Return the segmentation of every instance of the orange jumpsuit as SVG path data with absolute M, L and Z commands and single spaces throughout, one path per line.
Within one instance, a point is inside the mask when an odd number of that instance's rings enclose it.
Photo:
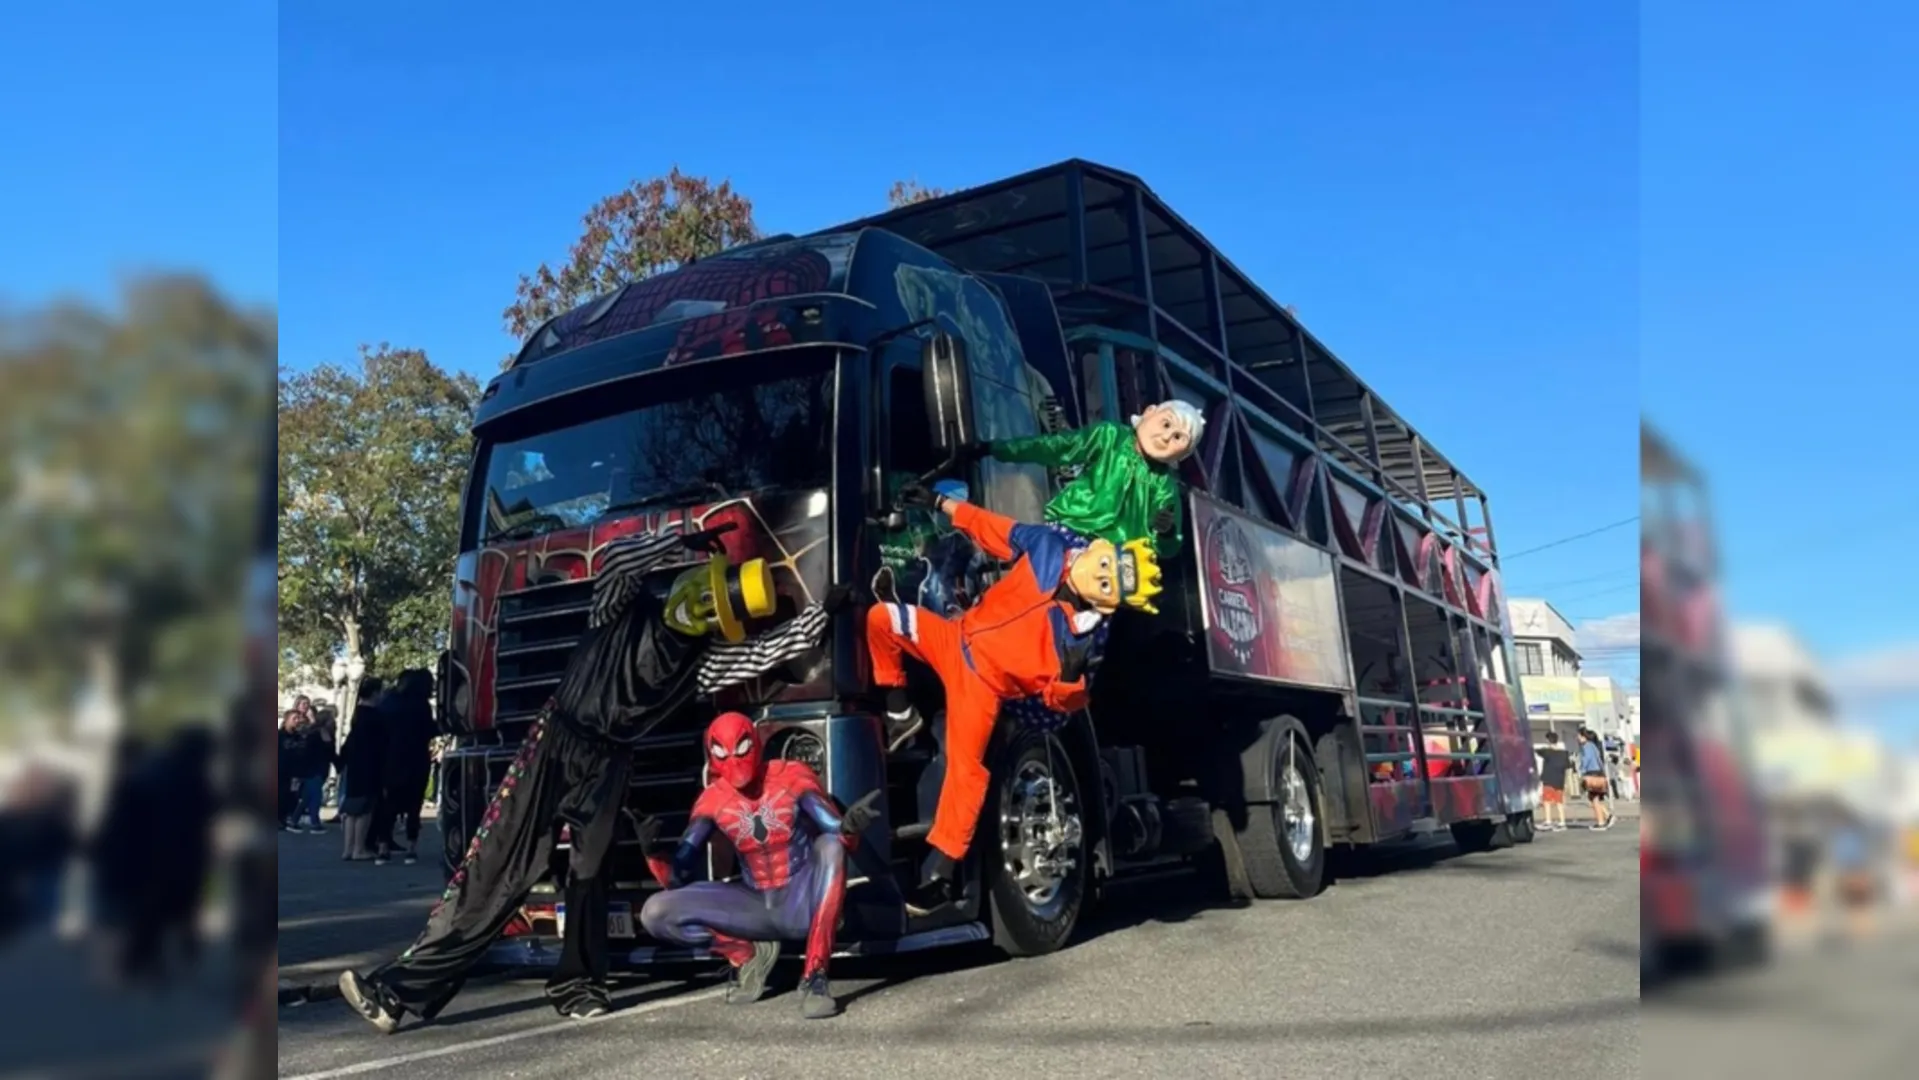
M 1065 682 L 1059 677 L 1066 650 L 1085 647 L 1101 620 L 1097 613 L 1081 612 L 1060 597 L 1072 553 L 1058 533 L 1048 527 L 1027 525 L 966 503 L 956 503 L 951 514 L 954 525 L 993 559 L 1019 561 L 955 623 L 916 605 L 876 603 L 867 613 L 866 635 L 876 682 L 883 687 L 905 687 L 904 655 L 930 665 L 944 685 L 946 702 L 946 770 L 928 842 L 957 863 L 968 849 L 987 790 L 986 751 L 1002 700 L 1039 697 L 1048 708 L 1065 713 L 1086 707 L 1086 678 Z

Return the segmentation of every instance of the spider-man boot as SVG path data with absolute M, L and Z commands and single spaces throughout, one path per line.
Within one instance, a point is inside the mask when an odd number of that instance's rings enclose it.
M 801 1015 L 805 1019 L 821 1019 L 840 1015 L 841 1007 L 830 991 L 830 985 L 824 967 L 803 977 L 799 986 Z
M 762 941 L 748 942 L 715 934 L 713 951 L 729 960 L 730 968 L 725 996 L 726 1003 L 732 1005 L 752 1004 L 765 996 L 767 979 L 780 956 L 780 944 L 776 941 Z

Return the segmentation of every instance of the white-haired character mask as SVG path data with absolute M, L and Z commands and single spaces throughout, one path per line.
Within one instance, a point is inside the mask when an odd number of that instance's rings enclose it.
M 1198 446 L 1204 432 L 1205 418 L 1201 410 L 1186 401 L 1173 399 L 1150 406 L 1131 420 L 1139 450 L 1148 459 L 1165 466 L 1173 466 L 1192 454 Z

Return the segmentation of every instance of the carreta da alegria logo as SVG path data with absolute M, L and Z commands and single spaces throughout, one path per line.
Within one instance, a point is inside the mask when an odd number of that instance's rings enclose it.
M 1205 538 L 1207 581 L 1213 616 L 1212 633 L 1218 646 L 1235 658 L 1241 667 L 1250 666 L 1263 626 L 1253 546 L 1243 527 L 1229 515 L 1215 513 L 1208 526 Z

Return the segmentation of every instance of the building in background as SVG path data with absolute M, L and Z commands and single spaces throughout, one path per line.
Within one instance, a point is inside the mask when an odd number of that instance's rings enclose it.
M 1576 634 L 1570 622 L 1547 601 L 1535 598 L 1511 598 L 1508 603 L 1509 624 L 1512 629 L 1517 674 L 1521 676 L 1575 676 L 1579 674 L 1582 658 L 1577 649 Z
M 1583 675 L 1576 633 L 1570 622 L 1545 599 L 1513 598 L 1508 605 L 1518 673 L 1535 741 L 1542 741 L 1547 731 L 1558 731 L 1563 744 L 1572 745 L 1579 727 L 1586 727 L 1608 738 L 1632 744 L 1637 738 L 1636 708 L 1623 686 L 1609 676 Z

